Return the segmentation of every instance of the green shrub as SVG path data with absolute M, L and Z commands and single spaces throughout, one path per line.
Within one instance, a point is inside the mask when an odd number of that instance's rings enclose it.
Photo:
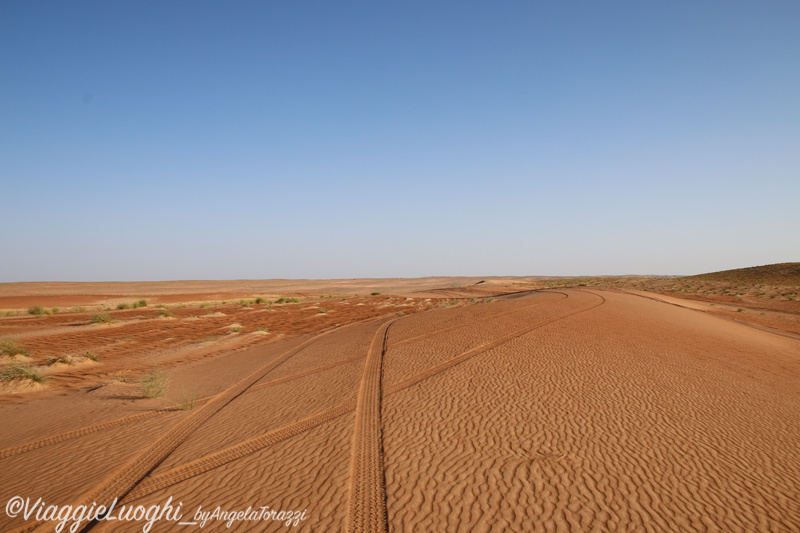
M 48 315 L 52 313 L 41 306 L 37 305 L 32 307 L 28 309 L 28 313 L 32 315 L 39 316 Z
M 91 315 L 89 319 L 91 323 L 96 323 L 94 324 L 103 323 L 108 324 L 112 323 L 112 319 L 108 313 L 96 313 Z
M 168 389 L 168 378 L 166 372 L 161 369 L 153 369 L 140 379 L 140 387 L 143 398 L 159 398 L 165 395 Z
M 174 314 L 168 310 L 164 309 L 162 309 L 158 314 L 159 317 L 169 318 L 174 317 Z
M 14 340 L 9 338 L 0 339 L 0 355 L 12 357 L 16 355 L 20 355 L 26 357 L 31 357 L 27 351 Z
M 0 371 L 0 381 L 5 382 L 9 382 L 15 380 L 28 380 L 35 383 L 45 383 L 48 379 L 28 364 L 24 363 L 14 362 L 11 366 Z
M 178 409 L 185 411 L 188 410 L 193 410 L 196 406 L 197 401 L 196 398 L 196 392 L 188 393 L 184 390 L 181 395 L 181 401 L 177 405 Z

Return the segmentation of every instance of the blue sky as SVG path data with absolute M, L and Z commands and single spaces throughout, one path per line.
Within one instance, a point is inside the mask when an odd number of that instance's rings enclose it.
M 8 0 L 0 4 L 0 281 L 389 277 L 473 275 L 686 274 L 800 259 L 800 2 L 762 2 L 44 2 Z

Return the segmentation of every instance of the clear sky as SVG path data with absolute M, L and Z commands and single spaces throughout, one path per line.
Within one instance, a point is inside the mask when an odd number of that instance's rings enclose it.
M 800 260 L 800 1 L 606 1 L 202 2 L 49 2 L 4 0 L 0 10 L 0 281 L 389 277 L 457 275 L 683 274 Z

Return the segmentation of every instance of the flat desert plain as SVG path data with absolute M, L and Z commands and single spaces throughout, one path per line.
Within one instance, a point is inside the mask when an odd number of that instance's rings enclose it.
M 7 503 L 16 497 L 55 506 L 118 503 L 114 512 L 180 503 L 181 518 L 155 520 L 150 531 L 308 531 L 412 532 L 661 531 L 779 532 L 800 530 L 800 338 L 796 333 L 709 313 L 691 301 L 611 287 L 542 285 L 534 279 L 431 278 L 420 280 L 347 280 L 335 282 L 183 282 L 151 284 L 6 284 L 0 293 L 0 309 L 23 309 L 40 304 L 42 309 L 0 318 L 0 334 L 5 340 L 4 369 L 23 368 L 39 378 L 7 378 L 0 399 L 0 528 L 4 531 L 53 530 L 58 522 L 10 515 Z M 82 522 L 76 530 L 142 532 L 147 520 Z M 218 507 L 221 512 L 260 511 L 209 518 Z

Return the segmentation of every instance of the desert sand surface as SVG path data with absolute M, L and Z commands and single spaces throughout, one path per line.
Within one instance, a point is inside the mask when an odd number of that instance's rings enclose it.
M 16 341 L 29 353 L 3 357 L 6 365 L 26 360 L 49 379 L 43 384 L 8 383 L 0 399 L 0 503 L 19 495 L 57 505 L 98 503 L 148 507 L 168 501 L 182 502 L 183 520 L 191 521 L 198 507 L 236 511 L 260 507 L 305 513 L 294 527 L 277 520 L 208 521 L 206 531 L 576 531 L 800 531 L 800 342 L 787 331 L 773 331 L 679 304 L 617 287 L 545 287 L 538 279 L 430 278 L 422 280 L 354 280 L 337 291 L 334 283 L 206 286 L 196 282 L 148 287 L 99 284 L 95 287 L 2 288 L 0 309 L 57 305 L 44 299 L 61 297 L 60 306 L 87 306 L 84 310 L 0 317 L 0 336 Z M 162 397 L 144 398 L 140 382 L 153 368 L 161 369 L 169 387 Z M 53 523 L 0 515 L 0 531 L 53 530 Z M 81 526 L 90 531 L 142 531 L 143 522 L 98 522 Z M 165 520 L 154 523 L 152 531 L 193 531 L 200 527 Z M 147 307 L 117 310 L 113 305 L 147 298 Z M 91 313 L 108 313 L 112 323 L 90 323 Z

